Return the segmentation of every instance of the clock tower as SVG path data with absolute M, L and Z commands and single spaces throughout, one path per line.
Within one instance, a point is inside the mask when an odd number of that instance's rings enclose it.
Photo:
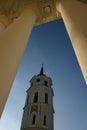
M 54 130 L 54 125 L 53 125 L 54 120 L 54 116 L 53 99 L 54 94 L 53 91 L 52 86 L 52 82 L 51 78 L 46 76 L 44 73 L 43 66 L 42 66 L 39 74 L 32 77 L 32 79 L 30 81 L 30 86 L 28 90 L 27 91 L 27 95 L 25 105 L 23 111 L 24 109 L 23 115 L 21 127 L 21 130 Z

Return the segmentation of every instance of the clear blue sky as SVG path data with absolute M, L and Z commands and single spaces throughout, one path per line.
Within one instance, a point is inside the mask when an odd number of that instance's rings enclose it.
M 43 62 L 44 66 L 44 71 L 46 75 L 51 77 L 53 82 L 54 96 L 54 107 L 55 111 L 54 120 L 54 130 L 87 130 L 87 85 L 86 85 L 84 80 L 79 66 L 75 55 L 67 33 L 62 20 L 57 20 L 52 22 L 35 27 L 32 32 L 26 49 L 24 54 L 20 65 L 15 79 L 6 105 L 0 122 L 0 130 L 20 130 L 22 116 L 24 103 L 25 103 L 26 91 L 30 85 L 29 80 L 33 77 L 31 76 L 37 75 L 40 71 L 40 69 Z

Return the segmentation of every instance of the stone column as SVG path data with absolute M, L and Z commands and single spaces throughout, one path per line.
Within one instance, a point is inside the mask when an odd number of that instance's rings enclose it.
M 65 24 L 66 28 L 71 40 L 72 44 L 73 47 L 75 52 L 80 66 L 85 80 L 87 84 L 87 12 L 86 14 L 87 10 L 87 2 L 86 2 L 79 0 L 57 0 L 57 5 L 56 3 L 57 11 L 59 11 L 60 12 Z
M 13 23 L 4 31 L 0 33 L 0 115 L 1 115 L 5 104 L 10 90 L 14 79 L 17 71 L 18 66 L 22 57 L 24 51 L 26 47 L 28 40 L 29 37 L 31 33 L 33 25 L 34 25 L 37 17 L 35 13 L 30 9 L 25 9 L 21 15 L 18 19 L 15 19 L 14 23 Z

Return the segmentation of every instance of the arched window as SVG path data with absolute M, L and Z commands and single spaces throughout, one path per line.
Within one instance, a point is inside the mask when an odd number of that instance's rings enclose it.
M 37 78 L 37 82 L 40 82 L 42 80 L 38 79 Z
M 47 121 L 46 116 L 44 116 L 43 123 L 44 127 L 45 126 L 47 125 L 46 121 L 46 119 Z
M 38 92 L 36 92 L 34 98 L 34 102 L 38 102 Z
M 32 123 L 34 125 L 36 121 L 36 115 L 34 113 Z
M 48 101 L 48 95 L 49 94 L 45 93 L 45 102 L 47 105 Z
M 46 81 L 44 81 L 45 86 L 49 85 L 48 84 L 48 82 Z

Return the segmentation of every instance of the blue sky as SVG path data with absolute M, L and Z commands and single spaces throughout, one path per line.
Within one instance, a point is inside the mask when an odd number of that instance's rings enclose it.
M 0 130 L 20 130 L 21 123 L 23 111 L 23 107 L 25 102 L 26 95 L 26 91 L 29 87 L 30 84 L 29 81 L 32 77 L 32 76 L 37 75 L 40 71 L 41 66 L 43 63 L 44 67 L 44 72 L 46 75 L 51 77 L 53 82 L 54 96 L 54 107 L 55 111 L 54 118 L 54 130 L 87 130 L 87 85 L 86 85 L 83 77 L 78 63 L 74 52 L 69 38 L 63 23 L 62 19 L 54 21 L 33 28 L 27 47 L 24 54 L 21 62 L 16 76 L 13 85 L 7 102 L 1 119 L 0 122 Z

